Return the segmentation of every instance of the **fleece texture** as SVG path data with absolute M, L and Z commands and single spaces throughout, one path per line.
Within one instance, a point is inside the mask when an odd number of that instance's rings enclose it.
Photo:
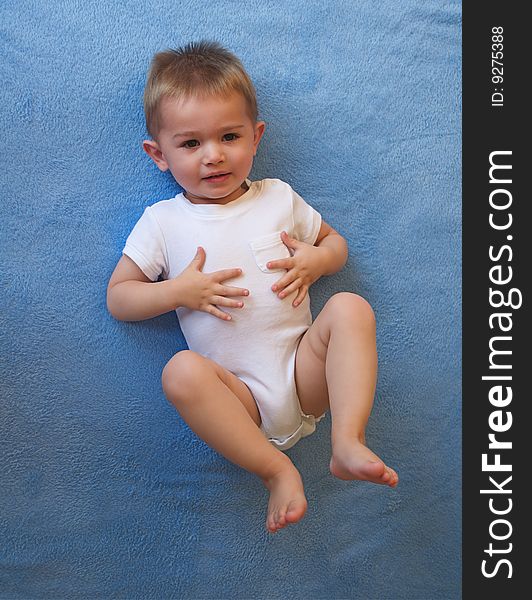
M 459 1 L 248 0 L 244 2 L 185 0 L 98 2 L 8 0 L 1 3 L 1 242 L 0 585 L 0 598 L 252 598 L 447 599 L 460 597 L 460 359 L 461 345 L 460 278 L 461 15 Z M 164 398 L 159 377 L 165 363 L 186 345 L 173 313 L 140 323 L 116 322 L 106 310 L 106 287 L 127 235 L 147 205 L 174 195 L 180 189 L 143 154 L 142 92 L 149 60 L 156 51 L 201 39 L 216 39 L 240 56 L 257 87 L 260 115 L 268 124 L 250 179 L 273 177 L 287 181 L 347 239 L 351 257 L 342 272 L 321 279 L 310 290 L 314 318 L 333 293 L 352 290 L 368 299 L 376 312 L 380 364 L 374 409 L 367 430 L 368 443 L 402 477 L 398 489 L 338 480 L 329 475 L 330 416 L 288 453 L 301 470 L 310 506 L 304 521 L 273 536 L 264 530 L 267 491 L 259 480 L 226 461 L 198 439 Z

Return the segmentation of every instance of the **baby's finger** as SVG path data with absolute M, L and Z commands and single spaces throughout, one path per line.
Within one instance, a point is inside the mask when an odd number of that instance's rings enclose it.
M 298 278 L 278 294 L 279 298 L 284 298 L 294 292 L 300 288 L 302 284 L 302 279 Z
M 284 258 L 286 259 L 281 259 L 270 261 L 266 264 L 267 269 L 271 270 L 278 269 L 292 269 L 294 261 L 293 258 Z
M 210 274 L 215 282 L 220 283 L 226 280 L 238 277 L 242 274 L 242 269 L 237 268 L 233 269 L 226 269 L 214 272 Z
M 305 285 L 301 286 L 301 287 L 297 296 L 293 303 L 293 306 L 296 307 L 302 302 L 306 295 L 308 290 L 308 286 Z
M 229 307 L 236 308 L 242 308 L 245 304 L 241 301 L 233 300 L 220 296 L 214 296 L 211 301 L 213 305 Z
M 285 274 L 284 274 L 282 278 L 278 281 L 271 287 L 272 291 L 277 292 L 281 291 L 284 288 L 294 281 L 294 275 L 289 272 Z
M 236 296 L 249 296 L 249 290 L 242 288 L 235 287 L 231 286 L 220 285 L 215 287 L 215 293 L 221 296 L 235 297 Z
M 209 305 L 204 311 L 212 315 L 225 321 L 229 321 L 233 318 L 228 314 L 220 310 L 215 306 L 213 305 Z

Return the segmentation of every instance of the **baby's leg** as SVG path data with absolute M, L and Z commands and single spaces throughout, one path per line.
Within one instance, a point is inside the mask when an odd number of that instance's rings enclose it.
M 360 479 L 388 485 L 394 487 L 398 481 L 398 475 L 370 450 L 365 446 L 365 428 L 373 405 L 377 368 L 377 360 L 374 315 L 368 303 L 359 296 L 349 293 L 338 293 L 331 298 L 301 340 L 296 357 L 296 384 L 303 413 L 318 416 L 330 408 L 332 420 L 332 456 L 330 466 L 332 474 L 342 479 Z
M 230 461 L 259 476 L 270 492 L 270 498 L 266 526 L 270 532 L 274 532 L 290 523 L 298 522 L 306 512 L 307 504 L 300 474 L 287 456 L 270 444 L 259 428 L 261 420 L 254 398 L 245 384 L 233 374 L 213 361 L 191 351 L 182 351 L 175 355 L 164 368 L 162 376 L 163 389 L 167 397 L 193 431 L 209 445 Z

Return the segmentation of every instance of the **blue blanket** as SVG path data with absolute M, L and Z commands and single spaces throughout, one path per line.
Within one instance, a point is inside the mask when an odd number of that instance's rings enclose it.
M 275 1 L 123 0 L 119 2 L 3 1 L 0 9 L 2 72 L 1 269 L 2 305 L 0 449 L 0 598 L 312 598 L 447 599 L 460 597 L 460 202 L 461 90 L 460 5 L 459 1 Z M 155 51 L 203 38 L 218 40 L 240 56 L 257 86 L 260 116 L 269 123 L 251 177 L 277 177 L 290 183 L 350 244 L 350 260 L 340 273 L 323 278 L 310 289 L 314 316 L 335 291 L 354 291 L 369 299 L 377 315 L 380 364 L 375 406 L 367 431 L 369 445 L 401 474 L 398 489 L 338 480 L 329 475 L 330 417 L 319 423 L 318 431 L 288 452 L 303 474 L 309 505 L 304 521 L 273 536 L 263 529 L 268 494 L 259 480 L 222 459 L 194 435 L 164 398 L 159 378 L 164 364 L 185 344 L 173 313 L 142 323 L 118 323 L 106 312 L 106 287 L 126 237 L 147 204 L 175 195 L 176 185 L 143 155 L 142 92 L 148 63 Z

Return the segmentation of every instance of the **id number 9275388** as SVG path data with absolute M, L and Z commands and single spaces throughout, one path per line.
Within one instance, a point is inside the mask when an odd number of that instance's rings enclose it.
M 504 80 L 504 67 L 503 63 L 504 53 L 503 54 L 504 46 L 504 35 L 503 37 L 504 29 L 502 26 L 495 26 L 491 28 L 491 81 L 494 86 L 491 101 L 492 106 L 503 106 L 504 98 L 502 85 Z

